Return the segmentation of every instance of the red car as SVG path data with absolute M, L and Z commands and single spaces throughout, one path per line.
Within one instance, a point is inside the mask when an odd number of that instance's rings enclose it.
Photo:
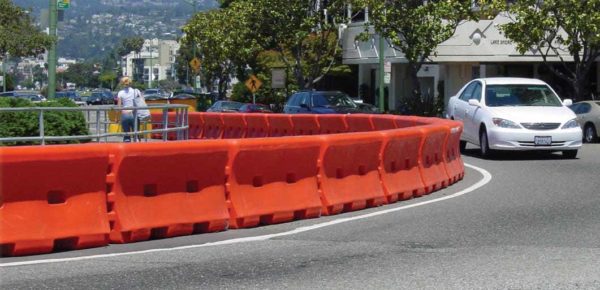
M 245 104 L 240 107 L 239 112 L 248 113 L 272 113 L 272 111 L 267 105 L 261 104 L 255 104 L 247 103 L 249 104 Z

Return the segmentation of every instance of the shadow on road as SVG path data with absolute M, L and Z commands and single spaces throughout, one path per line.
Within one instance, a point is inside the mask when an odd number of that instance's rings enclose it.
M 482 157 L 479 152 L 479 148 L 468 148 L 461 153 L 466 156 L 494 161 L 519 160 L 575 160 L 580 158 L 570 159 L 566 159 L 563 157 L 561 152 L 535 151 L 497 151 L 492 157 L 486 158 Z

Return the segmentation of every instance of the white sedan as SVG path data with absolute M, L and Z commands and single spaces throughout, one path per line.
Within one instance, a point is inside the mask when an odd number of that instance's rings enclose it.
M 451 97 L 446 110 L 448 118 L 463 122 L 464 130 L 461 136 L 461 150 L 465 148 L 467 142 L 478 145 L 482 156 L 489 157 L 494 154 L 496 150 L 537 150 L 562 151 L 564 158 L 575 158 L 579 149 L 582 145 L 582 131 L 577 122 L 576 115 L 567 107 L 573 103 L 570 99 L 561 100 L 549 85 L 540 80 L 521 78 L 483 78 L 473 80 L 465 85 L 456 96 Z

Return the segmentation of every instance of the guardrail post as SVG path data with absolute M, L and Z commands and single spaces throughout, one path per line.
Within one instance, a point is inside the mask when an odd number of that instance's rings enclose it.
M 40 109 L 39 118 L 39 128 L 41 141 L 41 145 L 45 145 L 45 141 L 44 136 L 45 138 L 44 125 L 44 120 L 43 109 Z
M 163 131 L 162 138 L 163 136 L 163 141 L 167 141 L 168 139 L 168 132 L 164 130 L 168 129 L 168 110 L 167 108 L 163 108 L 162 110 L 163 114 L 163 121 L 162 119 L 163 125 Z
M 100 111 L 98 108 L 96 111 L 96 133 L 97 139 L 96 137 L 98 144 L 100 141 Z M 88 111 L 88 116 L 90 113 L 90 111 Z

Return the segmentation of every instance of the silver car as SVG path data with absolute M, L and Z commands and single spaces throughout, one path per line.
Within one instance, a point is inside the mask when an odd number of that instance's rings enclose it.
M 598 129 L 600 129 L 600 101 L 584 101 L 573 104 L 570 109 L 574 111 L 577 116 L 577 120 L 583 130 L 583 141 L 588 143 L 597 142 L 598 140 Z

